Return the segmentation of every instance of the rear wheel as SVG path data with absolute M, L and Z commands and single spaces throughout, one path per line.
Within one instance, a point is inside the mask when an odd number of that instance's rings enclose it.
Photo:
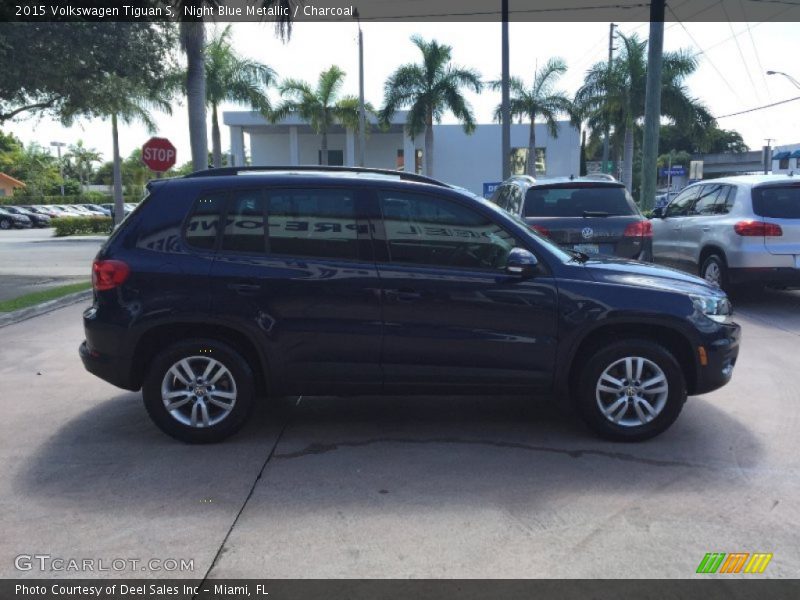
M 596 353 L 586 364 L 580 374 L 577 400 L 582 417 L 590 427 L 602 436 L 616 441 L 641 441 L 655 436 L 667 429 L 677 418 L 687 397 L 685 380 L 681 369 L 672 354 L 661 345 L 645 340 L 632 339 L 618 342 Z
M 191 443 L 210 443 L 220 441 L 234 434 L 242 427 L 250 413 L 254 402 L 254 378 L 250 366 L 233 348 L 216 341 L 199 339 L 176 343 L 157 355 L 150 366 L 143 387 L 143 396 L 146 409 L 154 422 L 162 431 L 179 440 Z
M 727 267 L 723 258 L 719 255 L 715 253 L 707 256 L 700 267 L 700 276 L 708 282 L 721 288 L 725 288 L 728 286 Z
M 11 229 L 12 225 L 11 221 L 8 219 L 0 219 L 0 229 L 5 230 Z

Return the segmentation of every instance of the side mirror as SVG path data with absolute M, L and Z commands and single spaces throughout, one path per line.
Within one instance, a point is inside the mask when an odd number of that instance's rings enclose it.
M 529 251 L 523 248 L 515 247 L 509 253 L 507 260 L 505 269 L 507 274 L 523 279 L 532 278 L 536 273 L 536 268 L 538 264 L 537 258 Z
M 652 217 L 655 218 L 664 218 L 665 214 L 665 212 L 664 207 L 658 207 L 653 209 L 652 213 Z

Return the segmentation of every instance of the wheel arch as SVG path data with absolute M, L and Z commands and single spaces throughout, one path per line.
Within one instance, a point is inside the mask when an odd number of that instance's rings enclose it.
M 267 395 L 272 392 L 273 383 L 267 358 L 253 339 L 246 333 L 230 326 L 204 322 L 181 322 L 156 325 L 150 328 L 140 335 L 134 349 L 131 362 L 133 369 L 131 376 L 137 388 L 141 387 L 152 360 L 160 350 L 178 341 L 189 339 L 207 339 L 217 341 L 228 345 L 242 355 L 254 373 L 256 390 Z
M 562 374 L 558 389 L 569 397 L 573 397 L 576 390 L 580 369 L 592 354 L 608 344 L 609 340 L 618 341 L 626 339 L 639 339 L 657 343 L 665 347 L 676 359 L 684 375 L 688 391 L 691 395 L 696 388 L 698 379 L 697 364 L 694 347 L 690 339 L 679 330 L 666 325 L 636 322 L 619 322 L 601 325 L 589 332 L 576 344 L 569 360 L 568 367 Z
M 714 243 L 708 243 L 702 247 L 699 255 L 698 264 L 698 273 L 702 268 L 703 264 L 708 257 L 713 254 L 718 254 L 725 264 L 726 267 L 728 263 L 726 253 L 722 247 Z

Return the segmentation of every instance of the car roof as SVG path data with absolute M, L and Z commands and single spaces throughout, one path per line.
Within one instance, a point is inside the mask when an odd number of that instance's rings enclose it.
M 722 183 L 731 184 L 735 184 L 753 186 L 778 183 L 784 183 L 794 181 L 800 183 L 800 179 L 796 178 L 788 174 L 754 174 L 752 175 L 728 176 L 719 178 L 702 180 L 695 182 L 689 185 Z
M 579 183 L 581 187 L 624 187 L 624 184 L 617 180 L 601 179 L 590 177 L 553 177 L 549 178 L 538 179 L 531 183 L 531 187 L 556 187 L 567 186 Z

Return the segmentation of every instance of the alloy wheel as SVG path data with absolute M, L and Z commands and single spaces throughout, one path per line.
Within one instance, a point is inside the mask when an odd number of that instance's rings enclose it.
M 207 428 L 218 424 L 228 417 L 235 406 L 237 395 L 237 389 L 235 380 L 229 369 L 219 361 L 207 356 L 190 356 L 177 361 L 167 371 L 162 381 L 161 396 L 164 406 L 169 414 L 181 424 L 195 428 Z
M 663 410 L 667 402 L 669 387 L 665 373 L 656 363 L 646 358 L 633 356 L 616 360 L 603 371 L 596 384 L 596 402 L 601 413 L 608 421 L 623 427 L 638 427 L 652 422 Z

